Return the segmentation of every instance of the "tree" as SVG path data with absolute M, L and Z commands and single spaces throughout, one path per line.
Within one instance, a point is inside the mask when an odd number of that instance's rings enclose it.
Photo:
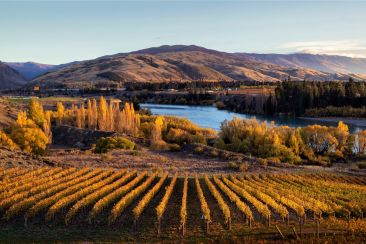
M 306 145 L 311 148 L 314 153 L 320 155 L 324 155 L 328 153 L 333 152 L 335 151 L 338 145 L 338 140 L 333 135 L 330 130 L 327 126 L 313 125 L 312 125 L 302 128 L 301 133 L 302 131 L 302 138 L 305 144 Z
M 48 111 L 45 112 L 45 119 L 43 125 L 43 130 L 48 139 L 49 143 L 53 142 L 52 141 L 52 137 L 51 124 L 51 114 L 52 112 L 48 110 Z
M 37 98 L 32 98 L 30 101 L 29 105 L 29 109 L 28 113 L 31 120 L 32 119 L 38 126 L 42 127 L 45 119 L 44 113 L 43 106 Z
M 2 131 L 0 129 L 0 145 L 3 146 L 10 148 L 12 150 L 17 149 L 18 147 L 9 136 Z
M 65 109 L 63 103 L 59 101 L 58 103 L 57 101 L 57 113 L 58 121 L 58 125 L 62 125 L 62 122 L 65 115 Z
M 84 103 L 83 103 L 79 106 L 81 106 L 80 110 L 82 111 L 80 111 L 81 115 L 81 128 L 85 128 L 86 126 L 85 120 L 86 116 L 86 112 L 85 110 Z
M 347 125 L 341 121 L 337 124 L 339 125 L 333 129 L 333 135 L 337 140 L 338 141 L 336 149 L 339 156 L 343 156 L 343 154 L 345 150 L 347 145 L 347 141 L 349 136 L 349 129 Z
M 93 112 L 92 105 L 91 101 L 88 98 L 87 105 L 87 123 L 88 121 L 87 125 L 88 129 L 93 129 L 94 120 L 94 116 Z
M 114 108 L 112 100 L 109 103 L 108 112 L 107 125 L 107 129 L 111 131 L 115 130 L 114 129 Z
M 98 116 L 98 112 L 97 103 L 96 99 L 93 99 L 92 101 L 92 105 L 93 121 L 92 119 L 93 123 L 93 129 L 96 130 L 97 128 Z
M 164 121 L 163 117 L 159 116 L 155 119 L 151 134 L 151 144 L 152 146 L 161 144 L 162 140 L 162 128 Z
M 355 142 L 354 146 L 357 153 L 360 154 L 365 154 L 366 152 L 366 130 L 364 130 L 356 133 L 355 138 Z
M 43 131 L 31 120 L 27 118 L 25 111 L 18 112 L 18 118 L 16 123 L 10 129 L 10 136 L 13 141 L 23 150 L 30 153 L 43 154 L 49 141 L 47 137 Z
M 76 110 L 76 125 L 78 128 L 82 128 L 82 119 L 81 108 L 80 108 Z
M 107 103 L 104 97 L 102 96 L 101 95 L 100 101 L 98 115 L 98 128 L 101 130 L 106 130 L 107 128 L 107 120 L 108 108 Z

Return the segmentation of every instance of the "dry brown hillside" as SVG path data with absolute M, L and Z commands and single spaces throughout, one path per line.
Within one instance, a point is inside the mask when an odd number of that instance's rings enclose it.
M 228 81 L 233 80 L 277 81 L 286 79 L 289 77 L 294 80 L 301 80 L 305 79 L 312 80 L 347 80 L 350 75 L 340 74 L 334 74 L 308 69 L 286 67 L 257 61 L 242 55 L 220 52 L 195 46 L 161 46 L 163 47 L 147 49 L 125 54 L 118 54 L 81 62 L 71 65 L 59 70 L 45 74 L 34 80 L 36 82 L 47 86 L 64 85 L 71 87 L 87 86 L 92 83 L 99 82 L 108 81 L 165 82 L 173 81 L 184 82 L 196 80 L 215 81 L 224 80 Z

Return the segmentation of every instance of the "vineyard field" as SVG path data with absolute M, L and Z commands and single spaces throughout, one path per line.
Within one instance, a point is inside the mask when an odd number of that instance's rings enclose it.
M 258 235 L 289 239 L 302 238 L 313 238 L 317 236 L 336 236 L 347 233 L 356 238 L 366 239 L 366 177 L 326 173 L 250 174 L 213 176 L 206 174 L 201 175 L 179 174 L 170 175 L 166 172 L 137 172 L 129 169 L 69 168 L 58 168 L 44 167 L 36 169 L 13 168 L 0 170 L 0 242 L 11 240 L 14 229 L 20 234 L 45 229 L 52 241 L 52 235 L 58 231 L 83 232 L 93 240 L 104 241 L 119 239 L 145 241 L 162 239 L 173 240 L 180 238 L 190 240 L 204 238 L 245 238 Z M 73 239 L 69 232 L 66 237 Z M 39 237 L 46 235 L 41 233 Z

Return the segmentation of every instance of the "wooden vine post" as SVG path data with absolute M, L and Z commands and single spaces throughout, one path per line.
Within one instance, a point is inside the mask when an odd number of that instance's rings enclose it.
M 292 227 L 292 229 L 297 240 L 299 240 L 299 237 L 296 231 L 295 227 Z
M 204 221 L 205 229 L 206 234 L 209 234 L 209 221 L 206 220 Z
M 248 224 L 250 229 L 252 228 L 252 220 L 251 216 L 248 220 Z
M 291 224 L 290 223 L 290 217 L 288 213 L 287 218 L 287 225 Z
M 24 227 L 27 228 L 28 226 L 27 222 L 29 222 L 27 220 L 29 219 L 26 217 L 24 217 Z
M 232 217 L 228 218 L 227 227 L 230 232 L 231 228 L 231 218 Z
M 183 236 L 185 236 L 186 230 L 185 223 L 183 223 L 181 227 L 182 235 Z
M 270 213 L 267 218 L 267 225 L 270 226 L 271 226 L 271 218 Z
M 276 228 L 280 235 L 283 240 L 285 239 L 285 237 L 277 225 L 275 225 Z
M 320 221 L 319 218 L 316 222 L 316 228 L 317 238 L 319 241 L 320 237 Z
M 157 225 L 157 235 L 160 236 L 161 232 L 161 221 L 159 218 Z
M 302 218 L 300 215 L 299 220 L 299 226 L 300 236 L 300 240 L 302 237 Z

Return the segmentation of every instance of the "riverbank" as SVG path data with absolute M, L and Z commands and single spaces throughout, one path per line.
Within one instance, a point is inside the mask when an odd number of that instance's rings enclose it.
M 342 121 L 347 124 L 352 126 L 365 128 L 366 130 L 366 119 L 362 118 L 358 118 L 340 117 L 299 117 L 299 119 L 307 120 L 312 121 L 330 123 L 337 123 L 340 121 Z
M 286 115 L 275 116 L 255 115 L 247 113 L 238 113 L 218 108 L 214 106 L 196 106 L 165 104 L 141 103 L 140 107 L 150 109 L 151 112 L 156 115 L 165 115 L 183 117 L 188 119 L 201 127 L 219 130 L 222 122 L 226 120 L 232 120 L 234 116 L 243 119 L 250 119 L 255 118 L 260 121 L 269 123 L 274 120 L 275 125 L 279 126 L 283 125 L 291 127 L 302 127 L 310 125 L 317 124 L 328 126 L 336 126 L 339 120 L 333 118 L 328 121 L 315 118 L 307 117 L 284 116 Z M 348 118 L 347 121 L 343 121 L 348 124 L 352 133 L 366 128 L 366 119 L 360 126 L 356 123 L 352 125 L 353 120 L 358 120 L 354 118 Z

